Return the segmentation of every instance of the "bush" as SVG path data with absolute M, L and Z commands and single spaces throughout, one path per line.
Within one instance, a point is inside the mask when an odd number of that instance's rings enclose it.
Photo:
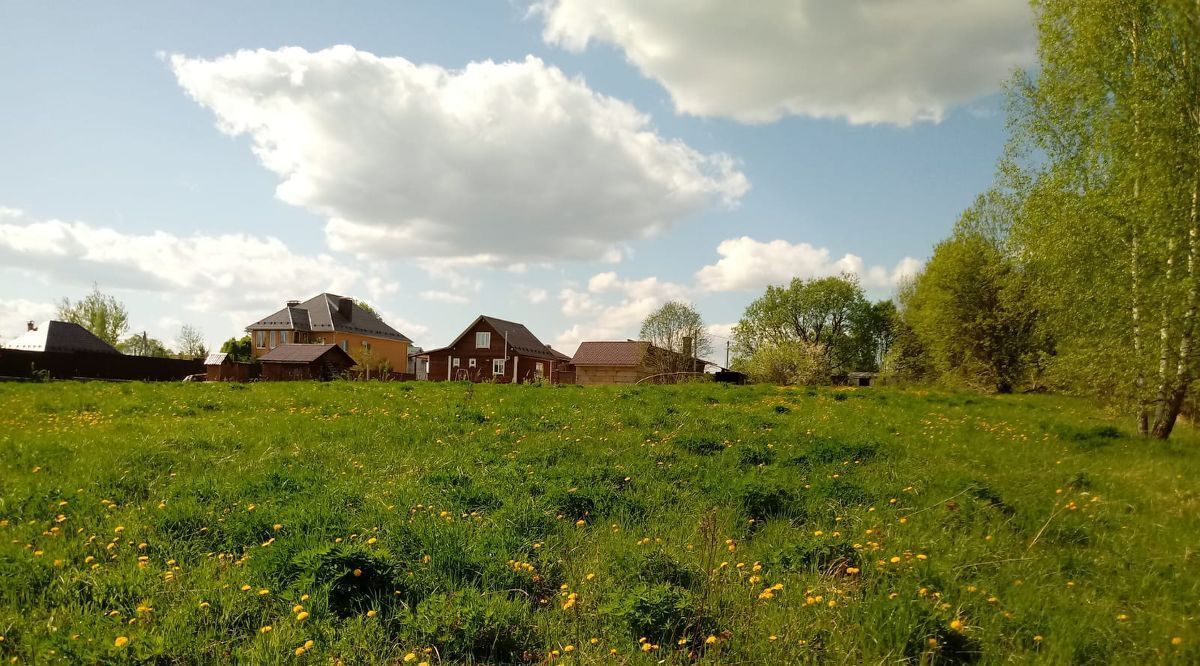
M 765 344 L 759 347 L 745 362 L 745 371 L 754 382 L 787 385 L 801 385 L 824 384 L 828 379 L 828 372 L 824 347 L 804 343 L 798 342 Z

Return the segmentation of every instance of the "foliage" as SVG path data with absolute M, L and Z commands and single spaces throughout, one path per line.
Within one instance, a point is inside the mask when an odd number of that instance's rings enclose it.
M 952 236 L 937 245 L 927 266 L 901 294 L 905 321 L 936 374 L 981 388 L 992 388 L 1002 393 L 1010 392 L 1025 381 L 1029 370 L 1048 346 L 1039 334 L 1039 315 L 1028 294 L 1031 282 L 1022 267 L 1007 255 L 995 220 L 1002 215 L 987 197 L 983 197 L 965 215 Z M 982 228 L 981 220 L 986 220 L 990 232 Z
M 64 297 L 57 306 L 56 320 L 74 323 L 84 327 L 105 342 L 115 347 L 123 335 L 128 331 L 129 325 L 128 314 L 124 305 L 113 296 L 101 293 L 97 285 L 93 285 L 93 291 L 75 303 Z
M 229 354 L 232 360 L 236 362 L 249 363 L 252 359 L 252 341 L 250 336 L 248 335 L 239 338 L 231 338 L 224 342 L 220 348 L 220 352 Z
M 178 357 L 191 359 L 204 358 L 209 354 L 202 333 L 196 328 L 190 325 L 185 324 L 181 328 L 176 340 L 176 349 Z
M 1132 412 L 1140 432 L 1168 437 L 1198 370 L 1195 323 L 1200 296 L 1200 72 L 1195 62 L 1200 42 L 1195 3 L 1178 1 L 1124 0 L 1103 3 L 1039 0 L 1035 5 L 1040 43 L 1037 67 L 1016 77 L 1011 87 L 1013 135 L 1001 170 L 1001 184 L 1021 199 L 1012 232 L 1022 261 L 1038 276 L 1033 293 L 1054 334 L 1058 355 L 1052 367 L 1057 382 L 1102 396 Z
M 650 354 L 646 360 L 657 373 L 692 371 L 691 359 L 705 359 L 713 352 L 711 338 L 698 311 L 691 304 L 679 301 L 669 301 L 643 319 L 639 337 L 655 347 L 674 353 L 668 354 Z
M 165 358 L 172 355 L 171 350 L 165 346 L 163 342 L 154 338 L 150 338 L 147 333 L 143 332 L 129 337 L 117 344 L 117 349 L 125 354 L 136 356 L 144 356 Z
M 935 390 L 789 388 L 715 385 L 538 388 L 516 385 L 473 385 L 469 405 L 480 418 L 457 418 L 466 388 L 458 383 L 0 383 L 0 661 L 39 664 L 52 654 L 66 663 L 546 663 L 629 663 L 944 663 L 968 655 L 980 662 L 1195 663 L 1200 660 L 1195 535 L 1200 533 L 1200 435 L 1183 427 L 1172 442 L 1146 446 L 1084 399 L 1047 395 L 993 396 Z
M 752 355 L 740 361 L 738 368 L 747 374 L 753 381 L 783 385 L 811 385 L 828 383 L 829 377 L 826 362 L 827 356 L 823 348 L 812 343 L 798 342 L 769 342 L 760 344 Z
M 381 318 L 379 314 L 367 301 L 355 299 L 355 304 L 361 309 L 368 313 Z
M 740 368 L 758 367 L 762 376 L 772 376 L 760 370 L 778 366 L 783 357 L 809 358 L 813 350 L 820 350 L 819 366 L 813 373 L 827 378 L 832 374 L 854 371 L 876 371 L 892 340 L 892 305 L 888 300 L 873 304 L 867 301 L 856 276 L 847 274 L 841 276 L 804 280 L 795 277 L 788 286 L 769 286 L 764 295 L 749 304 L 734 331 L 735 344 Z M 761 353 L 768 357 L 755 362 L 753 358 Z

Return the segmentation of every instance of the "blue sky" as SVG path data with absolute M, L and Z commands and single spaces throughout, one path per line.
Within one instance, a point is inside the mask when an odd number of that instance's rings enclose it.
M 48 319 L 58 298 L 82 296 L 93 282 L 126 302 L 135 328 L 171 341 L 183 322 L 200 327 L 213 346 L 289 299 L 338 290 L 372 302 L 419 345 L 441 346 L 480 312 L 522 321 L 543 339 L 569 352 L 579 340 L 634 337 L 641 315 L 670 297 L 691 300 L 721 335 L 766 284 L 854 269 L 873 297 L 888 297 L 898 276 L 914 271 L 989 181 L 1004 140 L 1002 80 L 1031 57 L 1030 13 L 1021 0 L 855 0 L 828 6 L 816 0 L 765 0 L 746 12 L 725 3 L 550 0 L 536 7 L 524 2 L 363 2 L 149 3 L 114 6 L 5 3 L 0 9 L 0 269 L 0 339 L 19 333 L 26 319 Z

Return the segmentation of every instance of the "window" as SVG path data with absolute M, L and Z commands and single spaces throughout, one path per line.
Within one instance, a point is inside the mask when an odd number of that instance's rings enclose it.
M 490 340 L 490 332 L 476 332 L 476 348 L 490 348 L 491 343 Z
M 343 351 L 349 352 L 348 351 L 348 341 L 346 340 L 342 340 L 339 344 Z
M 265 348 L 266 338 L 265 331 L 260 330 L 255 332 L 256 347 L 260 349 Z
M 493 375 L 503 375 L 505 370 L 505 359 L 501 358 L 493 359 Z
M 280 344 L 288 344 L 288 331 L 279 331 L 280 340 Z
M 477 359 L 475 358 L 472 358 L 468 359 L 468 367 L 473 368 L 475 368 L 477 364 Z
M 544 363 L 538 362 L 535 368 L 535 376 L 539 379 L 544 378 Z
M 456 368 L 460 366 L 460 360 L 462 359 L 456 358 L 452 358 L 452 362 L 451 365 Z
M 360 343 L 365 350 L 370 351 L 371 347 L 370 343 L 369 342 L 364 340 Z
M 276 331 L 271 330 L 270 333 L 270 346 L 273 350 L 277 345 L 276 336 Z

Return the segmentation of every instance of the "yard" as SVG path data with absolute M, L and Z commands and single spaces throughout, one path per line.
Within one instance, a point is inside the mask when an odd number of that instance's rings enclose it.
M 1054 396 L 1003 396 L 877 389 L 817 390 L 707 385 L 585 388 L 408 383 L 136 384 L 0 384 L 0 656 L 15 663 L 237 662 L 314 664 L 512 662 L 614 663 L 977 662 L 1200 662 L 1200 437 L 1186 424 L 1169 443 L 1140 441 L 1086 401 Z

